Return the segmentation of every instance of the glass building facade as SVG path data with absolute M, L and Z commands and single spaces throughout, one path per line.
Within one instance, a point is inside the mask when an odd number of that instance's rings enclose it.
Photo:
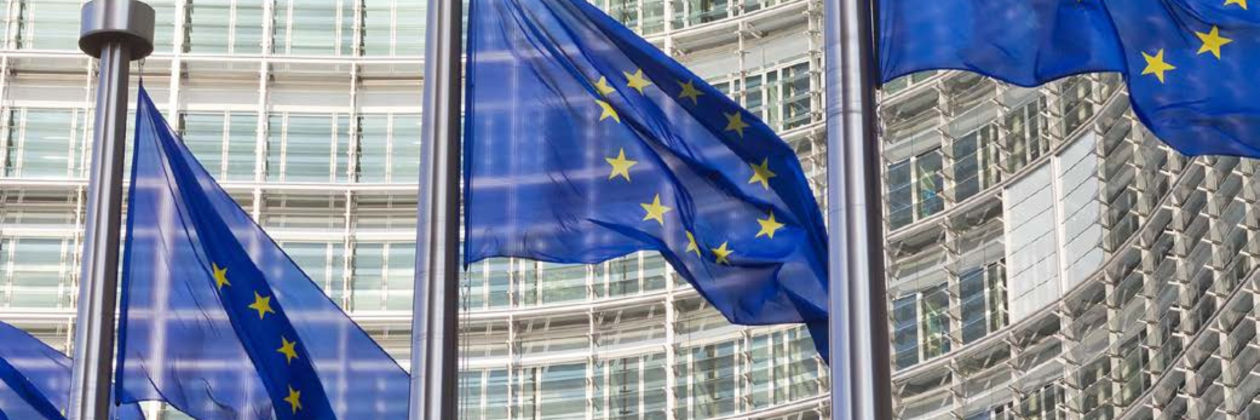
M 1257 337 L 1260 242 L 1260 165 L 1241 158 L 1185 158 L 1160 143 L 1131 115 L 1120 76 L 1101 74 L 1069 78 L 1035 90 L 1013 87 L 964 72 L 916 74 L 887 84 L 880 96 L 894 410 L 901 419 L 1260 419 L 1260 341 Z M 324 290 L 406 367 L 409 353 L 425 1 L 401 0 L 149 0 L 158 12 L 157 52 L 134 69 L 198 157 Z M 465 275 L 460 326 L 462 419 L 829 419 L 826 371 L 803 328 L 788 326 L 749 328 L 730 325 L 658 257 L 643 252 L 593 266 L 566 266 L 503 258 L 476 263 Z M 0 316 L 64 350 L 71 346 L 91 127 L 94 63 L 76 50 L 79 0 L 0 0 L 6 6 L 0 40 Z M 824 191 L 821 0 L 592 0 L 774 126 L 797 152 L 817 192 Z M 180 414 L 151 403 L 150 419 L 184 419 Z
M 408 366 L 414 263 L 421 101 L 426 2 L 414 0 L 146 0 L 157 10 L 156 52 L 133 68 L 133 86 L 140 79 L 198 158 L 313 279 L 401 363 Z M 591 266 L 563 266 L 507 258 L 475 263 L 464 277 L 460 393 L 464 419 L 814 419 L 827 416 L 825 371 L 804 328 L 792 326 L 749 328 L 731 326 L 656 255 L 642 253 Z M 77 50 L 80 0 L 2 0 L 0 41 L 0 318 L 31 331 L 63 351 L 72 345 L 94 97 L 95 63 Z M 597 4 L 762 116 L 797 148 L 812 179 L 819 180 L 822 136 L 820 0 L 596 0 Z M 148 404 L 149 418 L 174 420 L 187 418 L 159 404 Z
M 1259 245 L 1257 200 L 1260 183 L 1256 161 L 1222 157 L 1186 158 L 1161 143 L 1132 116 L 1119 74 L 1097 74 L 1066 79 L 1038 89 L 1017 88 L 964 72 L 922 73 L 886 85 L 880 105 L 883 155 L 895 417 L 906 419 L 1260 419 L 1260 340 L 1256 338 Z

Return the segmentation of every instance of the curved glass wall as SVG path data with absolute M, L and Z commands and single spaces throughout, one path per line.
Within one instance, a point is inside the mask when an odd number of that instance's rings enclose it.
M 326 292 L 406 367 L 409 353 L 425 12 L 425 2 L 390 0 L 148 0 L 158 12 L 156 54 L 132 68 L 204 165 Z M 593 266 L 566 266 L 500 258 L 475 264 L 464 276 L 461 385 L 462 419 L 815 419 L 827 416 L 825 371 L 804 328 L 790 327 L 745 328 L 730 325 L 657 256 L 642 252 Z M 26 328 L 60 349 L 68 350 L 72 336 L 91 126 L 94 64 L 77 50 L 79 0 L 0 0 L 7 5 L 0 41 L 0 299 L 0 318 Z M 823 178 L 820 0 L 595 0 L 596 4 L 645 36 L 778 129 L 797 150 L 816 188 Z M 155 404 L 145 406 L 151 419 L 185 419 L 178 413 Z
M 1019 89 L 963 72 L 912 75 L 887 85 L 880 109 L 883 124 L 890 303 L 896 416 L 908 419 L 1085 419 L 1260 418 L 1256 314 L 1253 303 L 1257 291 L 1255 219 L 1256 161 L 1233 158 L 1186 158 L 1164 146 L 1131 115 L 1119 75 L 1101 74 L 1068 78 L 1039 89 Z

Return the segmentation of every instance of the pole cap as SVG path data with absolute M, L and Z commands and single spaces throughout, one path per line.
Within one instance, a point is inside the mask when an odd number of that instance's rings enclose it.
M 93 0 L 83 5 L 81 13 L 81 32 L 79 40 L 79 47 L 86 54 L 99 59 L 105 46 L 111 43 L 119 43 L 131 49 L 130 59 L 136 60 L 146 57 L 154 51 L 154 40 L 155 13 L 153 8 L 141 1 L 135 0 Z

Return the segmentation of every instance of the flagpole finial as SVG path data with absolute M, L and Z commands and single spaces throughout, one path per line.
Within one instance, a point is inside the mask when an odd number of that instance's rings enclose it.
M 154 51 L 154 41 L 155 12 L 152 7 L 141 1 L 135 0 L 94 0 L 84 4 L 81 13 L 81 31 L 78 43 L 81 50 L 86 54 L 99 59 L 105 46 L 112 43 L 117 43 L 129 48 L 131 61 L 146 57 Z

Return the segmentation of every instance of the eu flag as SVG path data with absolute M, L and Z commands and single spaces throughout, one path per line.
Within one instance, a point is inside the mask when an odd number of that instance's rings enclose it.
M 469 19 L 465 158 L 466 263 L 490 257 L 519 257 L 558 263 L 596 263 L 640 250 L 656 250 L 730 321 L 739 324 L 807 323 L 825 358 L 827 313 L 826 240 L 821 213 L 794 151 L 760 120 L 644 40 L 584 0 L 481 0 L 472 2 Z
M 71 388 L 72 363 L 70 358 L 22 330 L 0 321 L 0 420 L 64 420 L 63 414 L 68 407 Z M 115 409 L 116 418 L 123 420 L 143 420 L 143 415 L 136 404 L 128 404 Z
M 259 419 L 402 419 L 406 417 L 409 381 L 402 368 L 319 289 L 200 165 L 167 124 L 142 87 L 139 93 L 125 245 L 118 376 L 124 401 L 161 400 L 200 420 Z
M 1254 71 L 1260 64 L 1260 16 L 1247 9 L 1247 0 L 1105 0 L 1068 1 L 1058 0 L 880 0 L 880 58 L 884 82 L 915 71 L 935 69 L 958 69 L 974 71 L 1018 85 L 1033 86 L 1073 74 L 1098 71 L 1119 72 L 1125 76 L 1134 112 L 1149 129 L 1170 146 L 1187 155 L 1227 155 L 1260 158 L 1260 104 L 1255 99 L 1260 93 L 1260 84 L 1255 82 Z

